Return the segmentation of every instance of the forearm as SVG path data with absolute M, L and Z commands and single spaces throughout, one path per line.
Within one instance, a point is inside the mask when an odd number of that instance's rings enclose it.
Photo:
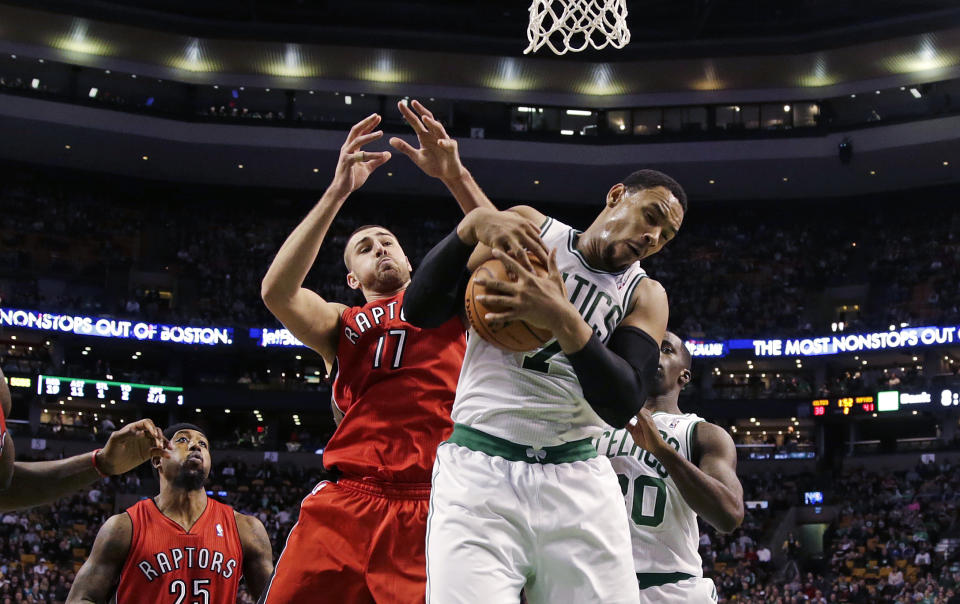
M 593 330 L 582 318 L 573 305 L 565 301 L 564 307 L 558 314 L 559 318 L 553 331 L 554 336 L 565 355 L 575 354 L 583 349 L 594 334 Z
M 697 514 L 719 531 L 729 533 L 736 529 L 743 520 L 743 499 L 720 481 L 706 473 L 684 457 L 670 445 L 665 445 L 653 453 L 673 480 L 685 501 Z
M 471 173 L 464 167 L 458 177 L 450 179 L 443 179 L 444 183 L 460 206 L 465 215 L 475 209 L 480 208 L 496 209 L 494 205 L 485 194 L 473 178 Z
M 403 312 L 406 320 L 413 325 L 424 328 L 437 327 L 456 315 L 463 307 L 462 291 L 466 278 L 466 265 L 474 246 L 464 242 L 456 232 L 452 232 L 430 251 L 414 274 L 412 279 L 404 294 Z
M 346 199 L 347 195 L 328 189 L 304 219 L 288 237 L 281 247 L 263 279 L 262 292 L 264 299 L 289 299 L 301 288 L 308 273 L 316 260 L 320 247 L 333 220 Z
M 46 504 L 69 494 L 97 481 L 101 477 L 92 463 L 92 453 L 85 453 L 62 460 L 35 462 L 16 462 L 10 487 L 4 492 L 0 493 L 0 510 L 10 510 Z
M 658 347 L 649 335 L 635 328 L 617 330 L 611 337 L 609 347 L 604 345 L 592 332 L 580 348 L 572 352 L 564 351 L 576 372 L 586 400 L 601 418 L 615 428 L 622 428 L 636 415 L 646 399 L 650 384 L 655 379 L 656 365 L 659 355 Z M 570 344 L 582 339 L 585 334 L 578 330 L 570 337 Z

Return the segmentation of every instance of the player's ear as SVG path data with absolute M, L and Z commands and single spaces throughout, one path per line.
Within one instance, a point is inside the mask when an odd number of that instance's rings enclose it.
M 625 191 L 625 186 L 621 183 L 617 183 L 609 190 L 606 199 L 606 203 L 607 207 L 615 207 L 621 200 Z
M 352 272 L 347 273 L 347 283 L 350 288 L 355 290 L 359 289 L 361 285 L 355 274 Z
M 412 263 L 410 261 L 408 257 L 405 257 L 405 261 L 407 266 L 408 271 L 411 272 L 413 271 Z
M 681 385 L 681 388 L 685 387 L 692 379 L 692 375 L 689 369 L 683 369 L 680 374 L 678 380 Z

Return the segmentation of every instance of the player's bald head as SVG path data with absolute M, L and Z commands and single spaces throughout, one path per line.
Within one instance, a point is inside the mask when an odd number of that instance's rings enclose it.
M 690 370 L 692 366 L 692 356 L 689 349 L 685 344 L 683 339 L 677 334 L 671 331 L 666 331 L 665 334 L 664 339 L 670 341 L 674 348 L 678 351 L 679 361 L 680 365 L 685 369 Z
M 692 357 L 682 338 L 672 331 L 666 331 L 661 346 L 656 380 L 651 385 L 651 396 L 678 394 L 692 379 L 691 371 Z

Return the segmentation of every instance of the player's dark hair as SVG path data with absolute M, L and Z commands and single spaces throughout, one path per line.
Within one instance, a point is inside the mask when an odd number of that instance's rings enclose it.
M 351 238 L 356 234 L 364 230 L 375 228 L 379 228 L 387 231 L 393 233 L 389 229 L 381 225 L 375 224 L 368 224 L 356 228 L 347 238 L 347 242 Z
M 176 423 L 166 428 L 163 432 L 164 437 L 169 440 L 178 432 L 182 430 L 192 430 L 201 433 L 206 437 L 205 431 L 201 428 L 191 423 Z
M 629 189 L 633 189 L 644 190 L 659 187 L 663 187 L 669 190 L 677 199 L 686 214 L 688 207 L 687 196 L 681 185 L 675 180 L 669 176 L 659 171 L 648 169 L 643 169 L 633 172 L 621 182 Z

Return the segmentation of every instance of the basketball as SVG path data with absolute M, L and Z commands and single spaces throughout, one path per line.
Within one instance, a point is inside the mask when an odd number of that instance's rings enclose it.
M 503 307 L 481 303 L 476 297 L 487 293 L 485 286 L 474 284 L 478 276 L 492 280 L 512 281 L 503 263 L 497 259 L 490 259 L 478 267 L 472 274 L 467 287 L 465 297 L 466 314 L 474 330 L 486 341 L 503 350 L 511 352 L 527 352 L 538 348 L 553 338 L 552 332 L 532 326 L 521 320 L 509 321 L 498 327 L 493 327 L 486 321 L 485 316 L 488 312 L 503 312 Z M 546 275 L 548 271 L 534 255 L 527 254 L 538 275 Z

